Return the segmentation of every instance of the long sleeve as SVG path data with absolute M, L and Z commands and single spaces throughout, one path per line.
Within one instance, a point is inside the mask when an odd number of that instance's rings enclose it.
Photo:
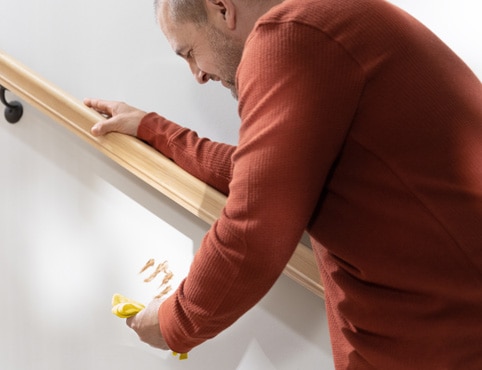
M 232 162 L 231 157 L 236 147 L 226 144 L 213 142 L 205 138 L 199 138 L 196 132 L 180 126 L 155 113 L 149 113 L 143 119 L 138 127 L 137 137 L 152 146 L 194 176 L 218 190 L 224 194 L 228 194 L 230 181 L 232 176 Z

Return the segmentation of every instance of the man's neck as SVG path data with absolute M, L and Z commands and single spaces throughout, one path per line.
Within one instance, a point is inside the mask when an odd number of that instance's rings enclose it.
M 248 0 L 241 0 L 237 2 L 239 3 L 238 13 L 238 23 L 240 28 L 239 30 L 241 38 L 245 41 L 253 29 L 257 21 L 266 13 L 272 8 L 282 3 L 285 0 L 262 0 L 258 1 Z

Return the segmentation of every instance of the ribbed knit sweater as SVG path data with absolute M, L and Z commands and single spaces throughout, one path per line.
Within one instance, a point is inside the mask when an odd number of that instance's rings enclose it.
M 266 294 L 284 269 L 305 229 L 309 233 L 324 285 L 335 365 L 337 369 L 482 369 L 482 87 L 476 76 L 444 43 L 411 16 L 383 0 L 286 0 L 261 17 L 247 40 L 237 75 L 241 124 L 237 147 L 199 138 L 196 133 L 153 113 L 144 117 L 137 135 L 188 171 L 229 196 L 221 217 L 210 229 L 195 257 L 188 275 L 174 294 L 161 305 L 159 316 L 161 330 L 170 348 L 184 353 L 227 328 Z

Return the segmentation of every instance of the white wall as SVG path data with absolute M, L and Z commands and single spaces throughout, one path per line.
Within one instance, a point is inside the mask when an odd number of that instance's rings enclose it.
M 178 283 L 186 273 L 193 253 L 207 229 L 206 225 L 98 153 L 69 132 L 31 107 L 25 105 L 25 114 L 20 124 L 10 125 L 0 118 L 0 291 L 2 309 L 2 327 L 0 331 L 0 370 L 129 369 L 269 369 L 332 369 L 332 363 L 323 302 L 285 277 L 281 278 L 265 299 L 227 331 L 191 352 L 189 361 L 180 362 L 166 352 L 156 351 L 141 343 L 122 321 L 110 313 L 110 298 L 115 291 L 147 302 L 156 287 L 142 283 L 137 271 L 148 258 L 167 259 Z M 199 87 L 188 72 L 187 66 L 172 53 L 154 22 L 151 2 L 102 0 L 77 2 L 54 0 L 0 0 L 0 48 L 79 99 L 89 96 L 124 100 L 145 110 L 155 110 L 216 140 L 236 143 L 238 123 L 235 103 L 228 92 L 213 83 Z M 477 0 L 441 1 L 396 0 L 397 4 L 409 10 L 428 25 L 448 43 L 482 76 L 482 57 L 479 44 L 482 29 L 476 17 Z

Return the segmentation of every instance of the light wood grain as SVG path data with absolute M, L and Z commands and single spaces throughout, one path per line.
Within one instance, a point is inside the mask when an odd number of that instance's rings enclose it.
M 82 102 L 63 91 L 39 76 L 34 72 L 0 50 L 0 84 L 34 107 L 71 131 L 126 169 L 157 190 L 210 225 L 219 217 L 226 201 L 225 196 L 189 174 L 157 151 L 139 140 L 125 135 L 114 133 L 98 138 L 91 135 L 90 130 L 93 125 L 103 117 L 85 106 Z M 320 297 L 324 297 L 324 290 L 319 281 L 319 274 L 313 254 L 310 248 L 300 243 L 285 270 L 285 274 Z

